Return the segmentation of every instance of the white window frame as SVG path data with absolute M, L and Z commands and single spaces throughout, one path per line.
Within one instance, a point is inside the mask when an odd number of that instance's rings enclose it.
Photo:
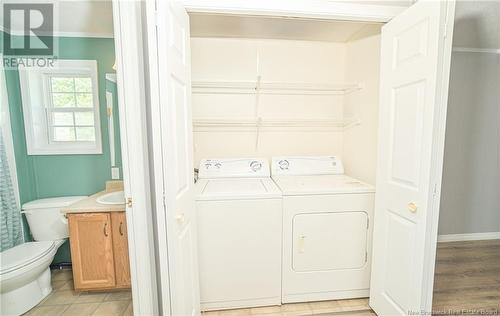
M 19 73 L 25 130 L 28 155 L 57 155 L 80 154 L 102 154 L 102 144 L 100 115 L 97 63 L 95 60 L 56 60 L 52 67 L 24 66 L 21 62 L 18 69 Z M 95 141 L 56 141 L 52 140 L 51 121 L 49 117 L 49 109 L 52 103 L 52 95 L 49 82 L 50 78 L 58 76 L 78 77 L 81 76 L 90 77 L 92 82 L 93 106 L 94 119 Z
M 53 94 L 62 92 L 54 92 L 52 89 L 52 78 L 88 78 L 89 76 L 81 73 L 69 74 L 62 74 L 59 73 L 55 74 L 44 74 L 44 93 L 47 97 L 46 107 L 47 111 L 47 117 L 49 142 L 52 143 L 68 142 L 66 141 L 58 141 L 54 139 L 54 134 L 53 127 L 57 127 L 60 125 L 55 125 L 52 113 L 85 113 L 92 112 L 94 116 L 94 121 L 92 126 L 95 131 L 96 123 L 96 115 L 97 109 L 95 105 L 91 107 L 56 108 L 53 103 Z M 93 85 L 90 92 L 83 92 L 77 91 L 67 92 L 75 95 L 75 102 L 77 102 L 77 98 L 76 94 L 80 93 L 93 94 L 93 100 L 95 95 Z M 89 125 L 85 126 L 76 124 L 76 117 L 73 117 L 74 119 L 72 127 L 92 127 Z M 85 141 L 79 141 L 77 140 L 72 142 L 82 143 Z M 76 129 L 75 132 L 75 139 L 77 138 Z M 88 141 L 84 143 L 89 143 Z

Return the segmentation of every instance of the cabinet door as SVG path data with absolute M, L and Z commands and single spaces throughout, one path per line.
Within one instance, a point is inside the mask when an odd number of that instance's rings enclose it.
M 113 246 L 111 228 L 111 219 L 109 213 L 89 213 L 87 214 L 69 214 L 69 225 L 71 252 L 73 269 L 74 285 L 76 290 L 107 288 L 115 287 L 115 278 L 113 252 Z
M 112 212 L 111 215 L 113 242 L 114 264 L 115 268 L 116 286 L 119 287 L 130 287 L 131 283 L 129 261 L 127 231 L 126 219 L 125 212 Z

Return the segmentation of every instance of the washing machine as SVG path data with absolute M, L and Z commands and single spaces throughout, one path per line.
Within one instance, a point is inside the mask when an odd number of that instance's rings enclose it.
M 270 170 L 268 161 L 264 159 L 208 159 L 200 161 L 199 176 L 196 186 L 196 196 L 201 310 L 213 310 L 272 305 L 281 304 L 282 199 L 280 191 L 270 177 Z
M 341 160 L 336 157 L 272 157 L 272 178 L 283 193 L 283 233 L 282 300 L 285 303 L 365 297 L 369 294 L 374 198 L 374 187 L 345 175 Z

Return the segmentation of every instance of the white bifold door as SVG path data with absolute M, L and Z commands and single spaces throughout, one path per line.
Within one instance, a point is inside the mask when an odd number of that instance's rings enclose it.
M 441 177 L 443 157 L 444 139 L 454 8 L 454 2 L 438 1 L 419 1 L 384 26 L 382 30 L 381 55 L 381 76 L 379 113 L 378 156 L 372 270 L 370 289 L 370 305 L 379 316 L 405 315 L 431 310 Z
M 151 132 L 161 136 L 161 151 L 163 187 L 163 214 L 158 215 L 158 220 L 164 220 L 165 224 L 159 234 L 166 234 L 168 257 L 166 261 L 160 263 L 163 267 L 168 266 L 168 282 L 162 282 L 163 315 L 172 315 L 192 316 L 200 314 L 199 284 L 197 258 L 197 246 L 194 190 L 191 91 L 190 46 L 189 18 L 184 8 L 176 1 L 168 1 L 157 1 L 157 31 L 156 35 L 158 58 L 158 82 L 160 126 Z M 161 170 L 155 170 L 156 174 Z M 160 240 L 166 236 L 160 236 Z

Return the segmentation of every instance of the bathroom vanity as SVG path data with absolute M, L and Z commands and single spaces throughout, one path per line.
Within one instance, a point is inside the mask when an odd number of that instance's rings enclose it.
M 125 204 L 102 204 L 98 202 L 99 198 L 109 192 L 103 191 L 69 206 L 64 211 L 68 220 L 74 284 L 75 290 L 87 291 L 131 288 L 130 275 Z

